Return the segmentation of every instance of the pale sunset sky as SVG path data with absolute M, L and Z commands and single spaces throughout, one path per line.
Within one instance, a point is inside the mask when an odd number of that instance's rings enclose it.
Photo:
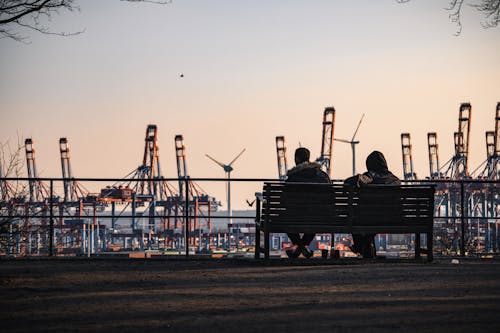
M 314 158 L 320 153 L 322 112 L 327 105 L 336 108 L 335 137 L 350 139 L 362 113 L 366 116 L 358 134 L 357 171 L 364 171 L 364 159 L 373 150 L 381 150 L 386 156 L 391 170 L 402 178 L 401 132 L 409 132 L 412 137 L 414 168 L 420 178 L 428 177 L 427 132 L 437 131 L 441 164 L 453 155 L 453 133 L 458 127 L 458 110 L 461 102 L 471 102 L 472 108 L 470 170 L 486 159 L 485 132 L 494 129 L 495 106 L 500 100 L 500 28 L 482 29 L 483 17 L 474 9 L 465 5 L 462 19 L 463 29 L 459 36 L 454 35 L 458 27 L 448 19 L 447 0 L 416 0 L 400 5 L 394 0 L 211 0 L 174 0 L 169 5 L 137 4 L 118 1 L 81 0 L 79 12 L 63 12 L 53 17 L 51 26 L 54 31 L 85 31 L 79 35 L 67 37 L 48 36 L 27 31 L 31 44 L 0 38 L 0 142 L 16 142 L 18 137 L 34 139 L 39 176 L 61 177 L 58 142 L 61 136 L 69 139 L 74 177 L 122 177 L 141 164 L 146 126 L 155 123 L 159 129 L 160 158 L 164 177 L 176 177 L 174 135 L 183 134 L 187 152 L 187 166 L 191 177 L 224 177 L 223 170 L 205 157 L 205 152 L 226 164 L 244 148 L 248 149 L 234 165 L 233 178 L 277 178 L 275 136 L 285 135 L 289 164 L 293 166 L 293 153 L 300 143 L 310 149 Z M 333 179 L 345 178 L 351 174 L 351 149 L 347 144 L 335 142 L 333 149 Z M 233 184 L 233 209 L 242 209 L 262 184 Z M 202 183 L 203 187 L 225 204 L 224 184 Z

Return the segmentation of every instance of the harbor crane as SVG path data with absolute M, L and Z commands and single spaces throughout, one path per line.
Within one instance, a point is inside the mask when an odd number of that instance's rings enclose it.
M 36 203 L 43 202 L 45 198 L 50 196 L 48 190 L 42 182 L 38 178 L 36 163 L 35 154 L 34 143 L 32 138 L 25 139 L 25 143 L 26 163 L 29 188 L 29 199 L 30 203 Z
M 488 131 L 485 133 L 486 145 L 486 153 L 487 159 L 479 166 L 486 165 L 478 177 L 481 178 L 485 178 L 491 180 L 500 180 L 500 102 L 498 102 L 496 106 L 495 123 L 495 127 L 494 131 Z
M 437 141 L 437 132 L 429 132 L 427 135 L 428 151 L 429 163 L 430 179 L 439 179 L 441 178 L 438 149 L 439 147 Z
M 89 195 L 89 191 L 80 184 L 74 180 L 71 166 L 70 153 L 69 143 L 67 138 L 63 137 L 64 138 L 60 138 L 59 143 L 61 162 L 63 182 L 64 192 L 64 202 L 75 202 L 81 199 L 86 201 L 90 199 Z M 95 197 L 94 199 L 91 201 L 95 201 Z
M 459 110 L 459 116 L 458 131 L 454 133 L 454 138 L 455 154 L 448 163 L 448 167 L 445 173 L 445 175 L 451 179 L 465 179 L 469 177 L 468 164 L 470 130 L 471 110 L 472 112 L 471 103 L 461 103 Z
M 276 147 L 277 155 L 278 175 L 280 180 L 285 180 L 288 169 L 288 167 L 286 153 L 285 137 L 283 136 L 276 136 Z
M 333 106 L 325 108 L 323 116 L 322 139 L 321 152 L 320 156 L 316 161 L 320 163 L 324 171 L 331 177 L 331 166 L 333 146 L 334 131 L 335 119 L 335 108 Z
M 403 165 L 403 171 L 404 179 L 409 181 L 418 179 L 415 172 L 414 172 L 412 155 L 412 151 L 411 138 L 410 133 L 402 133 L 401 136 L 402 153 Z
M 175 135 L 175 142 L 176 157 L 179 191 L 179 198 L 181 202 L 186 199 L 186 190 L 187 192 L 190 203 L 190 208 L 196 212 L 195 216 L 204 216 L 206 221 L 207 230 L 211 230 L 211 226 L 210 215 L 212 210 L 216 211 L 219 204 L 214 198 L 209 196 L 198 184 L 192 181 L 189 182 L 189 188 L 185 189 L 185 180 L 189 178 L 186 161 L 186 149 L 184 143 L 183 135 Z M 201 230 L 200 226 L 199 219 L 195 218 L 192 230 Z M 201 206 L 206 206 L 208 216 L 205 216 L 205 212 L 200 211 Z

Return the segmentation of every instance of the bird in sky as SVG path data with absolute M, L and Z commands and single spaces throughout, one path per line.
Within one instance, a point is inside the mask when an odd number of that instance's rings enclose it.
M 247 204 L 251 207 L 252 207 L 255 201 L 255 199 L 251 202 L 248 200 L 246 200 Z

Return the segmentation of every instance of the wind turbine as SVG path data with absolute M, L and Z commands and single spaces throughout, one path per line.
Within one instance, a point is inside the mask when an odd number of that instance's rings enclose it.
M 245 151 L 247 149 L 243 149 L 231 162 L 226 165 L 216 160 L 212 157 L 207 154 L 204 155 L 207 157 L 217 164 L 222 167 L 226 174 L 227 178 L 227 206 L 228 212 L 229 224 L 232 228 L 232 219 L 231 202 L 230 181 L 230 176 L 233 169 L 232 165 Z M 229 230 L 231 230 L 230 227 Z M 230 246 L 230 241 L 229 244 Z
M 365 115 L 366 114 L 363 114 L 352 137 L 350 141 L 349 140 L 341 139 L 334 138 L 335 141 L 337 141 L 350 144 L 352 149 L 352 170 L 353 176 L 356 174 L 355 157 L 356 156 L 355 151 L 356 144 L 359 144 L 360 141 L 355 141 L 355 138 L 363 119 Z

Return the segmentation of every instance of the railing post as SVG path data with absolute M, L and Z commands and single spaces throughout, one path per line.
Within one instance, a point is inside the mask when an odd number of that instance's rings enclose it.
M 184 181 L 185 185 L 185 208 L 184 206 L 185 214 L 185 255 L 187 259 L 189 256 L 189 189 L 188 184 L 189 186 L 189 180 L 186 176 Z
M 464 182 L 462 179 L 460 183 L 461 185 L 461 256 L 464 257 L 465 255 L 465 199 L 464 186 Z
M 50 212 L 49 233 L 49 256 L 53 256 L 54 254 L 54 232 L 53 207 L 53 200 L 54 194 L 53 183 L 53 179 L 51 179 L 50 182 L 50 201 L 49 199 L 50 205 Z

